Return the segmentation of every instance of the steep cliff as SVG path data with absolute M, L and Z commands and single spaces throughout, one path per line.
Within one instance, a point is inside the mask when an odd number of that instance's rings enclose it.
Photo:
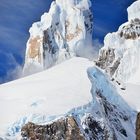
M 120 96 L 117 92 L 121 92 L 115 88 L 115 83 L 111 82 L 108 76 L 102 72 L 102 71 L 95 67 L 94 67 L 87 69 L 88 75 L 88 76 L 92 84 L 91 95 L 92 93 L 92 98 L 93 98 L 91 102 L 83 106 L 78 107 L 71 110 L 67 113 L 67 115 L 59 119 L 59 117 L 55 119 L 54 118 L 52 123 L 47 123 L 47 125 L 41 125 L 30 123 L 24 124 L 21 130 L 21 134 L 23 139 L 29 138 L 35 140 L 33 139 L 37 138 L 40 140 L 44 139 L 45 140 L 51 139 L 60 140 L 74 140 L 72 139 L 81 140 L 121 140 L 134 140 L 135 138 L 135 131 L 134 126 L 135 128 L 132 117 L 134 113 L 131 109 Z
M 140 140 L 140 113 L 138 113 L 136 123 L 136 140 Z
M 102 140 L 106 139 L 108 140 L 112 139 L 119 140 L 135 140 L 135 128 L 134 119 L 135 113 L 131 108 L 120 95 L 123 92 L 117 86 L 115 82 L 110 80 L 110 77 L 101 70 L 95 66 L 93 68 L 93 62 L 88 61 L 87 59 L 75 57 L 48 70 L 1 86 L 0 89 L 0 107 L 1 112 L 0 127 L 0 135 L 4 140 L 7 139 L 13 140 L 20 139 L 24 139 L 32 137 L 37 137 L 41 136 L 39 140 L 46 135 L 50 138 L 58 137 L 63 135 L 64 138 L 73 137 L 73 135 L 83 138 L 87 140 Z M 71 116 L 75 123 L 74 128 L 68 126 L 72 123 L 67 123 L 67 117 Z M 67 128 L 60 131 L 58 130 L 64 126 Z M 6 106 L 6 111 L 1 109 Z M 60 120 L 59 128 L 57 127 Z M 73 134 L 73 129 L 76 130 Z
M 41 21 L 34 23 L 30 29 L 30 37 L 27 43 L 26 53 L 25 58 L 25 63 L 23 72 L 25 76 L 26 75 L 31 74 L 48 68 L 54 65 L 72 57 L 73 56 L 81 56 L 86 57 L 80 51 L 84 52 L 88 47 L 92 45 L 92 40 L 93 20 L 93 16 L 90 10 L 91 4 L 90 0 L 57 0 L 52 2 L 50 9 L 48 13 L 44 13 L 41 18 Z
M 104 69 L 111 77 L 113 82 L 115 80 L 122 90 L 124 90 L 120 95 L 127 101 L 136 112 L 137 116 L 135 118 L 135 123 L 136 139 L 139 140 L 140 138 L 140 114 L 138 113 L 140 110 L 139 98 L 140 80 L 140 29 L 140 0 L 138 0 L 135 2 L 127 9 L 128 13 L 128 22 L 125 23 L 120 26 L 117 32 L 107 34 L 104 41 L 104 46 L 100 51 L 98 60 L 94 63 L 98 66 L 102 69 Z
M 44 125 L 37 125 L 33 123 L 29 123 L 27 124 L 21 129 L 21 133 L 23 140 L 29 139 L 34 140 L 63 140 L 61 139 L 68 140 L 85 140 L 85 139 L 76 121 L 73 117 L 69 116 L 69 117 L 62 118 L 57 120 L 50 124 Z
M 96 63 L 97 65 L 103 69 L 105 69 L 108 73 L 119 81 L 127 82 L 128 81 L 134 76 L 136 72 L 140 72 L 140 16 L 139 12 L 140 6 L 140 2 L 139 0 L 135 2 L 127 9 L 128 13 L 128 22 L 127 22 L 120 26 L 117 32 L 107 34 L 104 41 L 104 46 L 100 51 L 99 57 L 97 62 Z
M 30 139 L 35 140 L 52 140 L 50 139 L 59 140 L 132 140 L 139 139 L 139 114 L 137 114 L 140 109 L 139 97 L 140 86 L 131 84 L 127 85 L 129 80 L 135 79 L 135 74 L 139 75 L 140 53 L 139 45 L 140 47 L 140 35 L 139 31 L 140 25 L 139 9 L 140 5 L 140 0 L 132 4 L 128 9 L 129 18 L 128 22 L 122 25 L 117 32 L 107 35 L 105 39 L 105 45 L 100 51 L 99 58 L 95 64 L 87 59 L 79 57 L 72 57 L 81 55 L 81 47 L 86 49 L 88 42 L 91 43 L 92 27 L 92 15 L 89 9 L 91 3 L 87 0 L 55 0 L 52 4 L 49 12 L 43 15 L 40 22 L 34 23 L 30 31 L 31 35 L 27 43 L 26 59 L 24 69 L 24 75 L 29 74 L 46 69 L 64 60 L 69 59 L 63 63 L 57 65 L 52 68 L 37 74 L 9 83 L 0 86 L 0 112 L 1 116 L 0 123 L 0 139 L 5 140 L 26 140 Z M 120 87 L 123 83 L 119 81 L 126 83 L 126 88 Z M 6 106 L 6 111 L 2 109 Z

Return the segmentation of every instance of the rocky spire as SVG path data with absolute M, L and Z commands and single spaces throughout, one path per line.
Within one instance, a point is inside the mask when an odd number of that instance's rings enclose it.
M 116 79 L 123 82 L 126 82 L 132 78 L 135 74 L 136 73 L 140 71 L 140 46 L 140 0 L 139 0 L 135 2 L 127 9 L 128 13 L 128 22 L 125 23 L 120 26 L 117 32 L 107 34 L 104 40 L 104 46 L 100 51 L 99 57 L 97 62 L 96 63 L 97 65 L 103 69 L 104 69 L 112 76 Z
M 26 75 L 31 74 L 48 68 L 54 65 L 72 57 L 73 56 L 79 56 L 80 47 L 81 49 L 86 48 L 87 45 L 91 44 L 92 40 L 93 21 L 93 17 L 91 11 L 90 12 L 91 2 L 88 0 L 57 0 L 52 2 L 50 9 L 48 13 L 44 13 L 41 18 L 41 21 L 37 22 L 33 24 L 29 31 L 30 32 L 30 36 L 28 41 L 27 44 L 24 69 L 23 71 L 25 76 Z

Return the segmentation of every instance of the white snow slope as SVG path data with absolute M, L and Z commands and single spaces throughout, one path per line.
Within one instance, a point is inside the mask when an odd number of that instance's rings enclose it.
M 126 89 L 125 93 L 122 93 L 121 95 L 133 109 L 139 112 L 140 112 L 140 83 L 139 85 L 131 83 L 127 83 L 126 85 Z
M 107 35 L 105 39 L 105 45 L 103 49 L 114 48 L 116 56 L 115 59 L 121 58 L 121 62 L 119 66 L 118 70 L 116 74 L 118 79 L 121 79 L 126 85 L 126 90 L 121 90 L 118 85 L 114 82 L 112 82 L 107 74 L 98 68 L 92 66 L 95 64 L 86 59 L 82 58 L 72 58 L 43 72 L 8 83 L 0 86 L 0 137 L 4 137 L 9 135 L 10 139 L 11 140 L 13 135 L 13 140 L 19 139 L 18 135 L 16 138 L 14 136 L 19 133 L 21 127 L 26 123 L 30 121 L 36 123 L 43 124 L 54 119 L 55 117 L 63 116 L 74 109 L 76 109 L 77 114 L 83 111 L 87 113 L 92 113 L 95 118 L 104 124 L 110 124 L 111 127 L 106 130 L 109 130 L 113 125 L 113 130 L 114 130 L 118 139 L 123 140 L 134 140 L 135 138 L 134 122 L 136 117 L 134 111 L 140 111 L 140 101 L 139 103 L 140 95 L 139 93 L 140 89 L 140 82 L 139 78 L 140 68 L 139 69 L 140 39 L 139 34 L 136 30 L 136 36 L 132 36 L 135 34 L 131 34 L 131 28 L 129 28 L 130 33 L 125 33 L 126 30 L 121 26 L 118 32 L 111 34 Z M 108 119 L 106 116 L 104 111 L 103 113 L 103 106 L 104 101 L 108 102 L 109 106 L 115 105 L 116 109 L 108 114 Z M 140 5 L 140 1 L 136 1 L 127 11 L 132 15 L 128 18 L 132 19 L 133 13 L 133 9 L 138 9 L 137 5 Z M 119 133 L 122 128 L 126 129 L 127 137 Z M 120 116 L 126 114 L 129 120 L 125 122 Z M 139 22 L 138 20 L 133 20 L 135 28 Z M 124 37 L 120 38 L 120 32 L 123 30 Z M 130 20 L 125 25 L 129 26 L 131 24 Z M 119 123 L 115 123 L 116 118 L 118 118 Z M 84 108 L 84 109 L 77 110 L 77 107 Z M 91 102 L 94 106 L 89 106 Z M 96 111 L 100 113 L 100 115 L 96 114 Z M 114 115 L 119 115 L 115 118 L 114 120 Z M 110 139 L 112 138 L 112 134 L 110 134 Z M 101 95 L 97 94 L 98 90 Z M 136 18 L 139 18 L 139 13 Z M 131 106 L 134 110 L 132 112 Z M 80 119 L 83 117 L 81 114 L 80 118 Z M 127 37 L 124 35 L 128 35 Z
M 125 23 L 120 26 L 117 32 L 115 32 L 107 34 L 104 40 L 104 46 L 101 50 L 100 52 L 104 51 L 105 53 L 109 50 L 113 50 L 115 55 L 114 59 L 112 56 L 112 58 L 113 62 L 110 63 L 108 67 L 111 68 L 117 60 L 120 60 L 120 63 L 113 76 L 116 79 L 121 83 L 125 83 L 125 86 L 126 90 L 122 92 L 121 93 L 120 95 L 132 106 L 135 110 L 140 111 L 140 0 L 136 0 L 132 5 L 128 7 L 127 12 L 128 10 L 128 22 Z M 100 55 L 104 57 L 101 53 Z
M 34 114 L 41 114 L 47 117 L 64 114 L 74 108 L 84 105 L 88 103 L 93 99 L 90 93 L 91 88 L 91 84 L 88 78 L 86 71 L 88 67 L 93 65 L 93 63 L 85 59 L 81 58 L 74 58 L 67 61 L 48 70 L 28 77 L 15 81 L 5 84 L 0 86 L 0 136 L 6 131 L 7 127 L 18 120 L 24 116 L 28 116 L 28 121 L 33 121 L 38 122 L 37 117 L 31 116 Z M 24 121 L 20 123 L 25 123 Z
M 82 124 L 82 118 L 89 113 L 93 115 L 97 120 L 101 122 L 103 126 L 109 122 L 106 120 L 110 119 L 110 126 L 117 126 L 113 129 L 116 131 L 116 136 L 120 139 L 128 140 L 132 140 L 135 138 L 134 131 L 134 126 L 131 121 L 134 121 L 133 111 L 131 109 L 119 95 L 120 92 L 121 95 L 121 90 L 116 88 L 114 83 L 110 81 L 108 76 L 97 68 L 93 67 L 94 63 L 89 61 L 88 59 L 75 57 L 71 59 L 53 67 L 43 72 L 5 84 L 0 86 L 0 136 L 12 140 L 20 140 L 20 130 L 23 125 L 29 122 L 33 122 L 39 124 L 44 124 L 57 118 L 65 115 L 70 112 L 75 112 L 79 117 Z M 126 115 L 129 119 L 129 121 L 125 122 L 119 118 L 121 123 L 117 124 L 113 121 L 114 115 L 113 115 L 115 110 L 111 112 L 109 118 L 106 118 L 103 109 L 101 102 L 96 92 L 100 90 L 105 99 L 106 98 L 109 103 L 116 106 L 117 114 Z M 124 137 L 119 131 L 122 127 L 126 130 L 127 136 L 128 137 Z M 110 131 L 110 138 L 112 137 L 112 133 Z M 95 112 L 101 112 L 98 114 Z M 114 125 L 111 125 L 112 122 Z

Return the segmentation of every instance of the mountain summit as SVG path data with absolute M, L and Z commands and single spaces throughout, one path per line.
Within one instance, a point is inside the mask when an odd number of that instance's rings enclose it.
M 84 53 L 87 48 L 92 45 L 92 40 L 93 20 L 93 16 L 90 10 L 91 4 L 92 3 L 88 0 L 57 0 L 52 2 L 50 9 L 48 13 L 44 13 L 41 18 L 41 21 L 37 22 L 33 24 L 29 31 L 30 33 L 30 37 L 27 43 L 24 70 L 24 75 L 26 75 L 41 71 L 50 67 L 54 65 L 72 57 L 73 56 L 81 56 L 85 57 Z
M 73 140 L 136 140 L 134 139 L 140 140 L 140 112 L 140 101 L 139 103 L 140 95 L 140 79 L 137 78 L 140 74 L 139 64 L 140 60 L 140 34 L 139 30 L 140 26 L 140 19 L 139 14 L 140 0 L 133 3 L 128 9 L 129 18 L 127 23 L 121 25 L 117 32 L 107 34 L 104 41 L 104 46 L 100 51 L 98 59 L 95 63 L 86 58 L 76 57 L 77 56 L 86 56 L 80 51 L 86 50 L 92 41 L 92 31 L 93 27 L 92 18 L 93 18 L 89 8 L 92 4 L 87 0 L 57 0 L 52 2 L 50 10 L 41 17 L 41 21 L 33 24 L 30 30 L 30 37 L 27 43 L 26 60 L 25 59 L 24 74 L 26 75 L 34 73 L 38 71 L 44 70 L 44 71 L 6 84 L 0 85 L 0 139 L 3 140 Z M 57 64 L 65 60 L 65 63 Z M 2 110 L 4 106 L 6 110 Z

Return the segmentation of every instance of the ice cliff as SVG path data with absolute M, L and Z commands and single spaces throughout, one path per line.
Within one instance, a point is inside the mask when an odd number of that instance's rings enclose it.
M 135 2 L 127 9 L 128 13 L 128 22 L 125 23 L 120 26 L 117 32 L 107 34 L 104 40 L 104 46 L 100 51 L 99 58 L 96 64 L 103 69 L 105 69 L 108 73 L 119 81 L 126 82 L 127 82 L 136 74 L 134 73 L 140 72 L 140 13 L 140 2 L 139 0 Z
M 50 9 L 48 13 L 44 13 L 41 18 L 41 21 L 34 23 L 33 24 L 29 31 L 30 33 L 30 37 L 27 43 L 25 58 L 25 63 L 23 72 L 25 76 L 36 72 L 41 71 L 61 62 L 74 56 L 78 56 L 89 57 L 89 55 L 85 55 L 84 52 L 89 49 L 87 48 L 91 46 L 92 46 L 92 40 L 93 20 L 93 16 L 90 9 L 91 5 L 91 4 L 90 0 L 57 0 L 52 2 Z

